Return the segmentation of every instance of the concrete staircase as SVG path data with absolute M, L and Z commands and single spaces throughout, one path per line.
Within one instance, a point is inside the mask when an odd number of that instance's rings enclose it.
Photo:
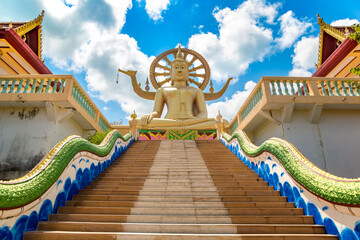
M 25 233 L 24 239 L 136 239 L 146 240 L 177 239 L 252 239 L 275 240 L 286 239 L 303 240 L 337 239 L 337 236 L 327 235 L 323 226 L 315 225 L 312 217 L 303 215 L 303 209 L 297 209 L 276 191 L 248 168 L 218 141 L 140 141 L 136 142 L 96 180 L 83 190 L 63 207 L 59 208 L 58 214 L 51 215 L 48 222 L 40 222 L 37 231 Z

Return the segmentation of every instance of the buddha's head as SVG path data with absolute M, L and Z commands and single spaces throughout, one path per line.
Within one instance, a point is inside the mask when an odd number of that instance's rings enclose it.
M 182 53 L 181 52 L 180 45 L 178 48 L 178 51 L 175 59 L 172 61 L 171 66 L 170 73 L 171 71 L 171 85 L 174 85 L 175 82 L 180 82 L 184 81 L 188 87 L 189 83 L 188 84 L 189 77 L 189 71 L 187 62 L 184 58 Z

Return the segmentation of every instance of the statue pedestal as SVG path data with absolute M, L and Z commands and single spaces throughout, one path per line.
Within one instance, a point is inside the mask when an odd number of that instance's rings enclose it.
M 139 140 L 216 140 L 217 138 L 217 133 L 216 129 L 210 130 L 151 130 L 139 129 Z

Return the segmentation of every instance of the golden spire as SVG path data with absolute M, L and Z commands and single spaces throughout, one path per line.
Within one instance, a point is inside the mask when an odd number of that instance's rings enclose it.
M 183 55 L 181 51 L 181 46 L 180 48 L 181 44 L 179 42 L 178 49 L 175 60 L 184 60 L 184 59 Z
M 24 24 L 14 29 L 14 30 L 18 35 L 24 39 L 24 35 L 32 30 L 37 27 L 39 27 L 38 30 L 38 56 L 42 61 L 42 31 L 41 27 L 45 12 L 43 9 L 41 13 L 34 20 L 27 22 Z M 13 24 L 11 23 L 10 23 L 11 25 Z
M 136 115 L 135 109 L 131 115 L 130 114 L 131 119 L 136 119 L 137 117 L 137 113 Z
M 209 90 L 212 95 L 214 91 L 212 80 L 210 80 L 210 86 Z

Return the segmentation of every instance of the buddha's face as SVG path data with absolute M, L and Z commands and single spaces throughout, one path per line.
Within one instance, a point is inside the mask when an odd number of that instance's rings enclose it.
M 189 77 L 189 74 L 188 67 L 185 61 L 183 61 L 175 60 L 171 65 L 171 77 L 173 82 L 187 81 Z

